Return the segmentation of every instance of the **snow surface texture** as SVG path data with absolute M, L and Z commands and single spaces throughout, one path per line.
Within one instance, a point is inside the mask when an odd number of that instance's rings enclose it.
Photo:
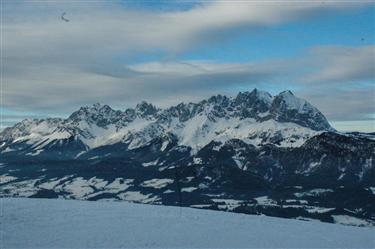
M 59 200 L 35 199 L 5 199 L 1 199 L 3 210 L 1 222 L 2 238 L 0 248 L 147 248 L 374 248 L 375 229 L 344 226 L 311 221 L 300 221 L 262 216 L 255 216 L 185 208 L 133 204 L 122 202 L 94 202 Z

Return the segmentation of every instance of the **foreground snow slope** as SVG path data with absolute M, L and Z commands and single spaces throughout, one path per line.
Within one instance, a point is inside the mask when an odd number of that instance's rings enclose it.
M 363 248 L 374 248 L 375 228 L 361 228 L 315 222 L 298 221 L 294 220 L 211 211 L 186 208 L 133 204 L 122 202 L 95 202 L 40 199 L 2 199 L 3 214 L 1 220 L 2 239 L 1 248 L 30 248 L 34 247 L 43 248 L 63 247 L 68 248 L 91 248 L 95 247 L 108 248 L 236 248 Z

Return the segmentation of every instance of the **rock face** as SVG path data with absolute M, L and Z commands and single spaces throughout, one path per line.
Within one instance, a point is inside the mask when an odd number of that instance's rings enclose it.
M 268 93 L 256 90 L 240 93 L 234 97 L 218 95 L 197 103 L 183 103 L 162 110 L 147 102 L 140 103 L 134 109 L 114 110 L 107 105 L 96 104 L 80 108 L 66 119 L 52 118 L 37 120 L 25 120 L 0 132 L 0 152 L 1 196 L 24 196 L 53 198 L 57 197 L 94 200 L 103 199 L 113 199 L 170 205 L 178 205 L 250 213 L 262 213 L 275 216 L 311 218 L 331 222 L 353 219 L 361 220 L 362 224 L 372 224 L 375 214 L 375 169 L 373 161 L 375 156 L 375 143 L 373 134 L 352 133 L 346 134 L 338 133 L 331 127 L 322 113 L 306 101 L 296 97 L 288 90 L 273 97 Z
M 308 127 L 314 130 L 333 130 L 324 116 L 321 112 L 306 101 L 302 99 L 295 97 L 291 91 L 285 91 L 276 96 L 273 101 L 271 107 L 271 111 L 272 117 L 281 122 L 293 122 L 305 127 Z

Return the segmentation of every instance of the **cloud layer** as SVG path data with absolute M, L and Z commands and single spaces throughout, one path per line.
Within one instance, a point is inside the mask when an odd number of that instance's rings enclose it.
M 58 2 L 44 3 L 19 1 L 5 3 L 3 22 L 3 106 L 13 110 L 70 112 L 82 105 L 100 101 L 123 109 L 142 100 L 153 101 L 161 107 L 183 101 L 193 101 L 218 93 L 234 94 L 239 90 L 257 88 L 278 89 L 285 85 L 296 90 L 321 109 L 329 118 L 337 120 L 354 119 L 364 119 L 374 111 L 373 106 L 374 88 L 369 82 L 374 82 L 374 46 L 353 47 L 333 46 L 319 46 L 308 49 L 299 57 L 275 59 L 260 62 L 230 63 L 179 59 L 179 54 L 200 47 L 222 42 L 241 32 L 255 32 L 259 27 L 268 28 L 295 21 L 317 18 L 321 13 L 348 12 L 367 4 L 316 1 L 287 3 L 275 2 L 271 3 L 239 2 L 235 4 L 223 1 L 202 3 L 186 10 L 160 11 L 141 10 L 127 7 L 119 2 L 62 3 Z M 151 55 L 163 55 L 137 64 L 129 63 L 129 59 L 138 54 Z M 367 82 L 367 86 L 354 93 L 357 82 Z M 61 21 L 60 16 L 63 11 L 70 22 Z M 335 91 L 333 85 L 345 85 L 341 91 Z M 324 93 L 317 94 L 315 89 L 325 87 Z
M 61 57 L 78 57 L 82 55 L 93 57 L 108 55 L 115 52 L 150 51 L 154 49 L 162 49 L 173 53 L 188 49 L 199 44 L 205 44 L 209 41 L 214 42 L 221 39 L 226 39 L 226 31 L 242 31 L 245 27 L 249 32 L 252 28 L 273 26 L 296 20 L 302 20 L 315 17 L 318 13 L 332 11 L 349 11 L 367 4 L 357 4 L 333 1 L 322 4 L 322 1 L 296 2 L 286 3 L 282 1 L 264 2 L 264 3 L 240 1 L 234 3 L 222 1 L 217 2 L 209 1 L 187 10 L 162 12 L 129 9 L 121 5 L 121 1 L 97 2 L 59 2 L 43 3 L 23 1 L 7 2 L 5 3 L 4 26 L 4 48 L 9 56 L 21 58 L 30 57 L 36 60 L 41 58 L 61 61 Z M 62 12 L 66 12 L 70 22 L 62 22 L 60 16 Z

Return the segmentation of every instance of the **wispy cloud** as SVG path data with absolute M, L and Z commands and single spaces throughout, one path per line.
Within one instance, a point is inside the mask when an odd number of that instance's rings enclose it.
M 321 1 L 297 2 L 286 3 L 281 1 L 267 2 L 263 3 L 242 1 L 236 2 L 206 2 L 187 10 L 160 12 L 129 9 L 120 4 L 121 1 L 97 2 L 58 2 L 46 3 L 22 1 L 9 2 L 5 3 L 4 26 L 4 48 L 7 58 L 32 59 L 32 61 L 59 62 L 71 63 L 70 59 L 74 58 L 75 62 L 93 58 L 97 59 L 103 56 L 111 56 L 115 53 L 130 53 L 136 51 L 143 51 L 150 52 L 155 49 L 160 49 L 173 53 L 185 50 L 211 40 L 217 41 L 227 37 L 226 31 L 234 32 L 234 30 L 244 31 L 245 26 L 249 32 L 252 28 L 273 26 L 292 21 L 317 17 L 319 13 L 326 11 L 349 11 L 367 4 L 326 1 L 323 5 Z M 67 12 L 67 17 L 72 21 L 68 23 L 61 21 L 60 16 L 62 12 Z
M 340 89 L 334 88 L 327 90 L 316 90 L 305 91 L 298 92 L 298 95 L 307 99 L 324 112 L 324 113 L 330 120 L 337 121 L 364 120 L 374 120 L 375 106 L 375 86 L 367 86 L 369 87 L 358 88 Z
M 213 94 L 220 93 L 234 94 L 239 89 L 251 89 L 255 87 L 267 89 L 276 88 L 285 80 L 290 80 L 288 87 L 299 90 L 300 94 L 316 105 L 331 119 L 337 120 L 354 119 L 364 119 L 374 112 L 374 98 L 375 90 L 371 85 L 364 88 L 357 89 L 357 82 L 365 79 L 369 82 L 374 82 L 374 75 L 361 74 L 363 69 L 354 65 L 351 69 L 351 77 L 347 76 L 347 70 L 335 71 L 335 63 L 331 64 L 330 60 L 321 61 L 321 58 L 330 57 L 321 51 L 326 51 L 329 55 L 332 48 L 336 52 L 338 48 L 330 47 L 327 49 L 319 48 L 319 56 L 306 52 L 305 56 L 291 59 L 265 61 L 261 63 L 218 63 L 210 61 L 159 61 L 128 65 L 103 65 L 99 64 L 90 68 L 78 69 L 50 66 L 23 69 L 25 78 L 18 78 L 19 72 L 7 73 L 7 80 L 14 83 L 5 86 L 5 105 L 19 109 L 44 110 L 71 110 L 70 108 L 99 101 L 121 107 L 132 106 L 136 102 L 143 100 L 151 101 L 161 106 L 165 106 L 183 101 L 195 101 Z M 368 67 L 373 67 L 374 63 L 367 60 L 367 56 L 360 56 L 355 59 L 359 65 L 369 63 Z M 322 82 L 322 69 L 326 72 L 332 68 L 336 75 Z M 352 58 L 359 54 L 363 50 L 371 50 L 370 47 L 345 48 L 353 52 Z M 315 68 L 306 72 L 305 68 Z M 338 91 L 337 84 L 343 88 Z M 312 82 L 313 78 L 321 80 Z M 354 68 L 358 68 L 359 72 L 355 72 Z
M 306 76 L 300 81 L 310 83 L 325 83 L 329 82 L 338 83 L 356 82 L 364 80 L 374 80 L 375 76 L 375 46 L 352 47 L 336 46 L 326 46 L 322 47 L 317 47 L 311 50 L 309 55 L 310 61 L 310 66 L 316 70 Z

